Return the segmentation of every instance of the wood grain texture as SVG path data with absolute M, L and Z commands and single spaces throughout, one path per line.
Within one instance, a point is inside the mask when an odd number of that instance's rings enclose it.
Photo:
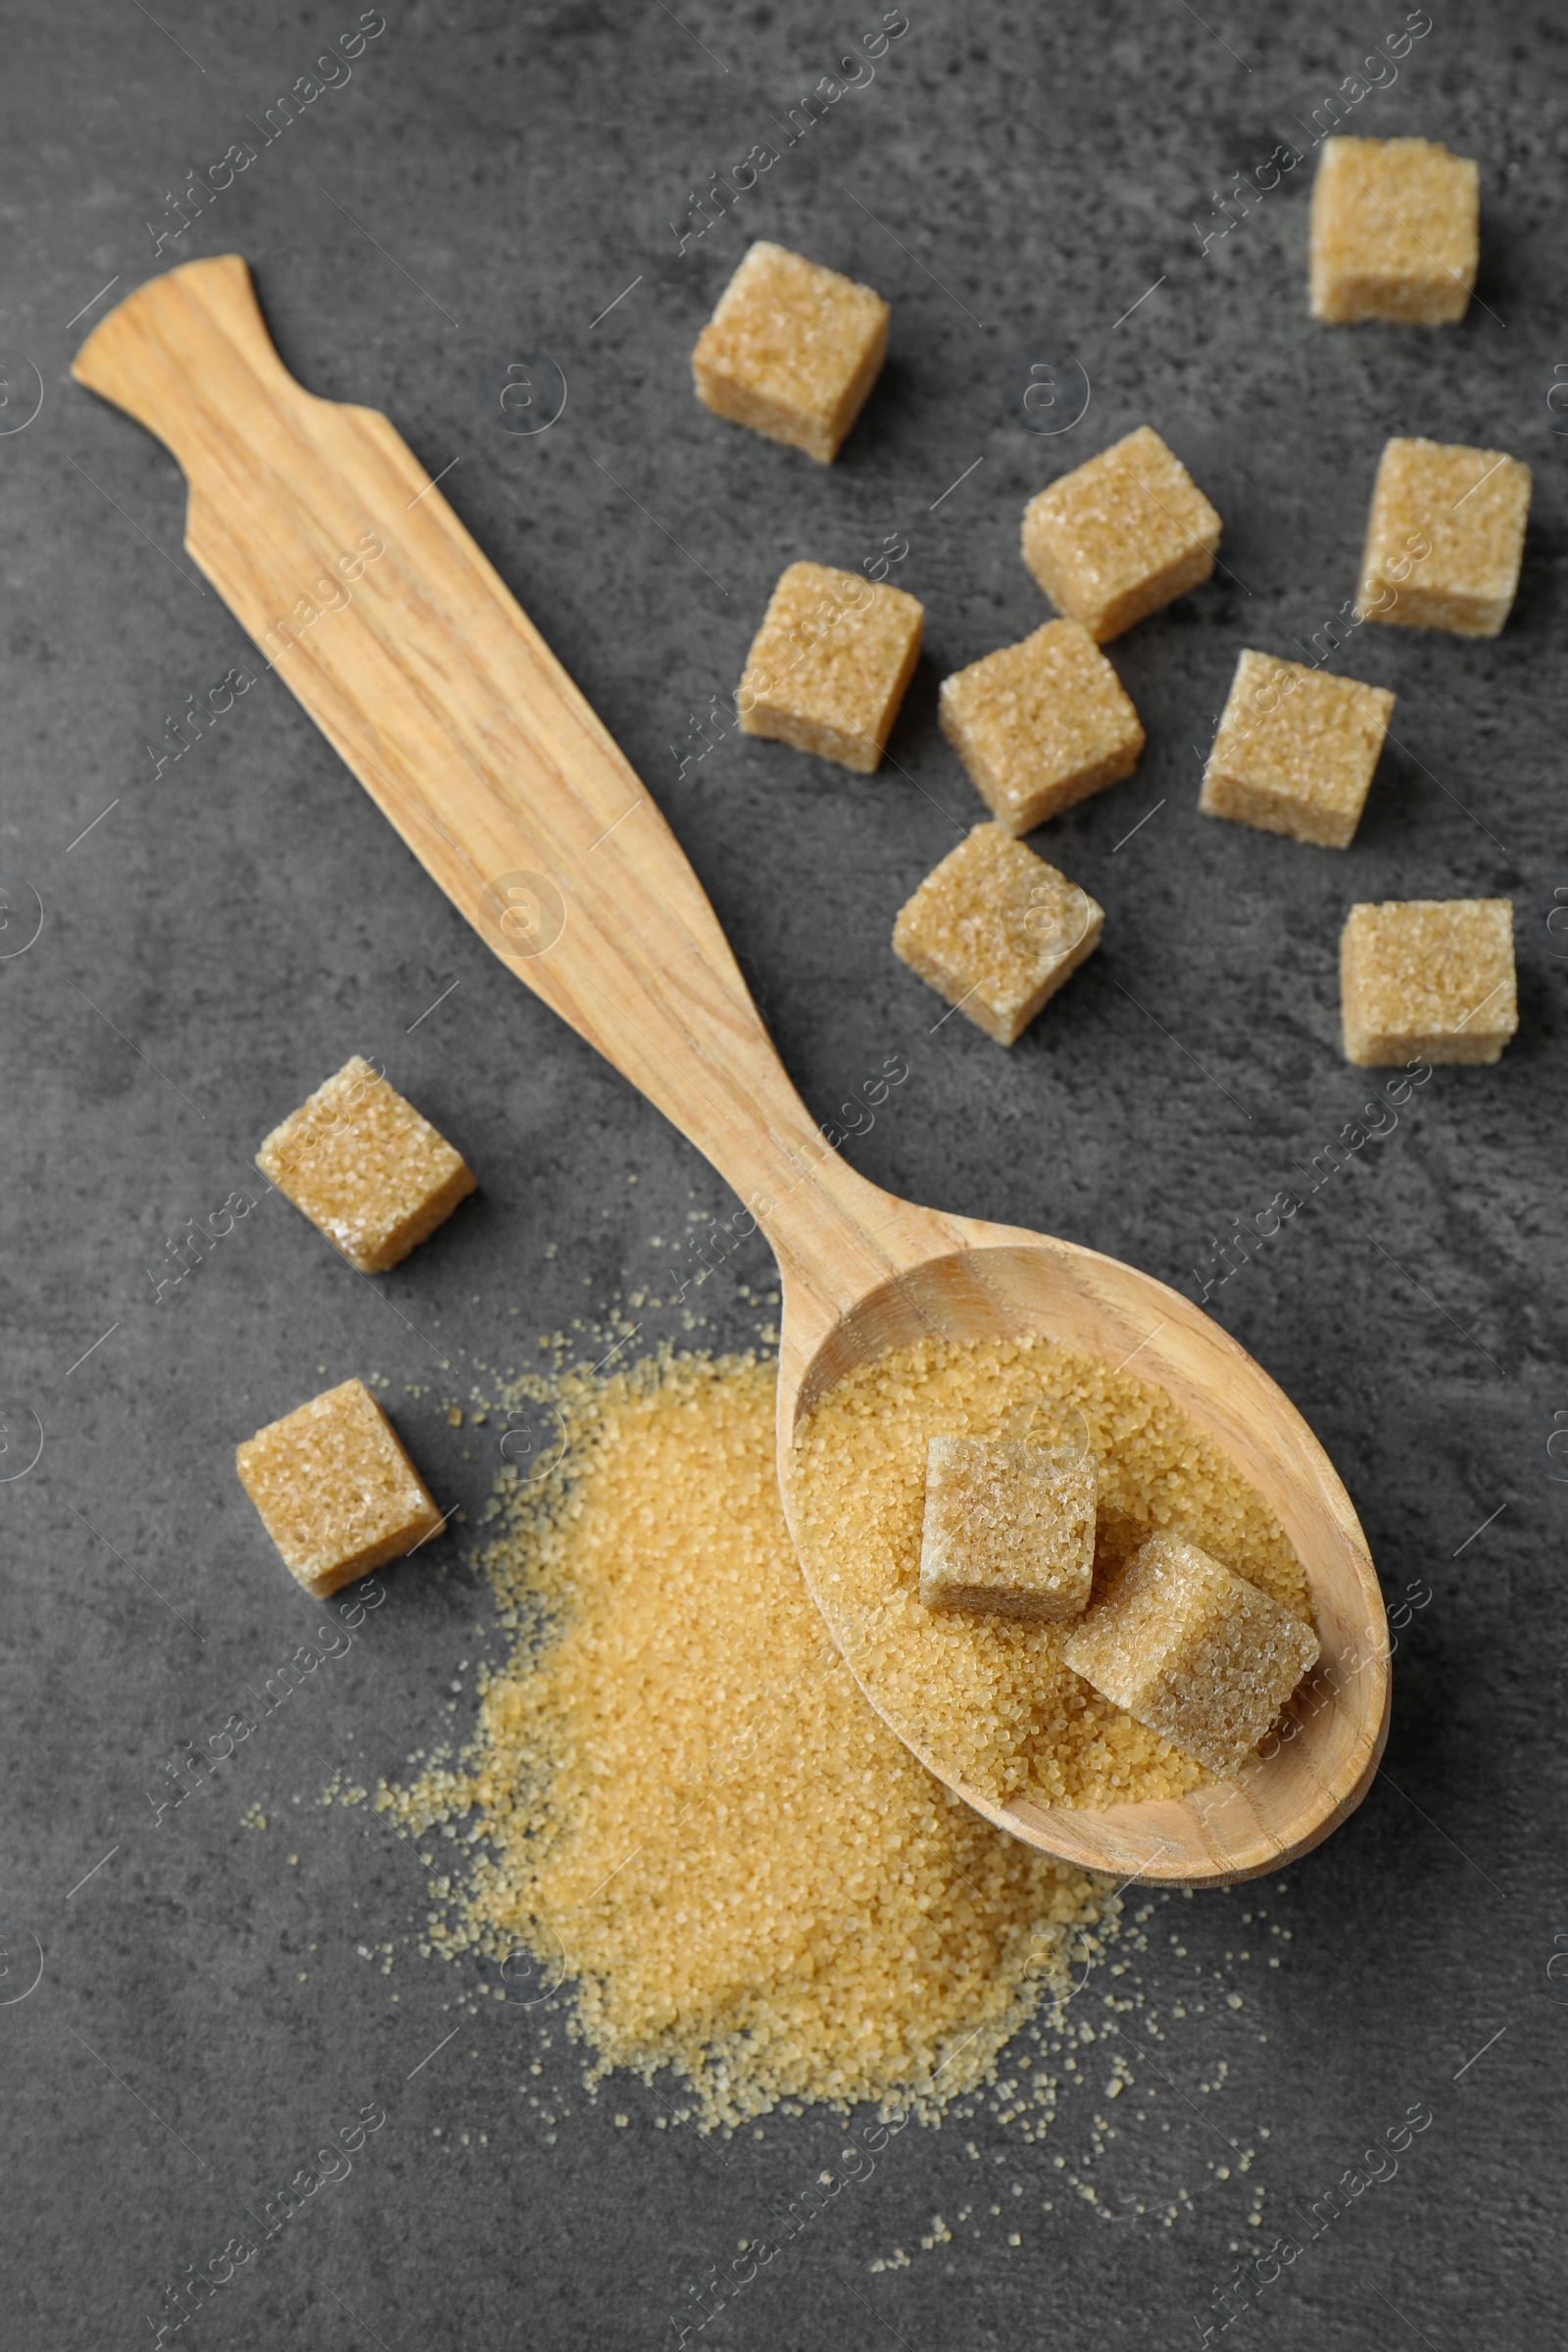
M 1234 1456 L 1279 1516 L 1306 1570 L 1324 1658 L 1289 1712 L 1296 1733 L 1235 1784 L 1173 1802 L 1089 1812 L 990 1801 L 953 1782 L 981 1812 L 1046 1851 L 1125 1879 L 1218 1884 L 1277 1868 L 1326 1836 L 1369 1787 L 1388 1731 L 1388 1642 L 1380 1590 L 1349 1499 L 1303 1420 L 1258 1366 L 1192 1302 L 1133 1269 L 1076 1246 L 906 1204 L 864 1181 L 830 1149 L 788 1080 L 697 879 L 642 783 L 395 428 L 376 412 L 317 399 L 287 374 L 271 346 L 242 259 L 198 261 L 148 282 L 107 317 L 83 344 L 73 372 L 165 440 L 187 474 L 189 552 L 415 854 L 497 955 L 667 1115 L 730 1183 L 776 1251 L 783 1283 L 778 1461 L 787 1511 L 794 1430 L 811 1400 L 867 1354 L 931 1331 L 959 1338 L 1034 1329 L 1116 1363 L 1128 1356 Z

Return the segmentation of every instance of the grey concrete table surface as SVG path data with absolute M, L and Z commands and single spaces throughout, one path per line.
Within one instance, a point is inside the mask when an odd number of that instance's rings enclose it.
M 869 59 L 869 5 L 218 7 L 208 0 L 7 11 L 0 414 L 8 737 L 0 790 L 5 1975 L 0 1980 L 7 2352 L 156 2342 L 168 2287 L 208 2265 L 332 2130 L 368 2105 L 387 2123 L 263 2261 L 186 2321 L 186 2340 L 531 2346 L 1203 2342 L 1220 2336 L 1244 2185 L 1223 2176 L 1246 2145 L 1280 2230 L 1412 2105 L 1432 2111 L 1392 2176 L 1305 2243 L 1231 2339 L 1279 2346 L 1539 2347 L 1562 2297 L 1563 976 L 1568 969 L 1562 655 L 1568 330 L 1561 315 L 1568 19 L 1544 5 L 1048 10 L 910 1 Z M 657 2129 L 635 2082 L 592 2104 L 559 2019 L 511 2018 L 416 1945 L 426 1897 L 414 1853 L 366 1811 L 320 1806 L 332 1774 L 399 1774 L 411 1749 L 461 1738 L 499 1639 L 464 1540 L 393 1571 L 348 1654 L 272 1716 L 201 1800 L 162 1811 L 185 1740 L 204 1740 L 290 1651 L 308 1613 L 236 1487 L 234 1440 L 350 1371 L 378 1371 L 443 1500 L 473 1520 L 495 1476 L 483 1444 L 435 1409 L 537 1335 L 604 1310 L 733 1206 L 677 1136 L 515 982 L 438 895 L 181 552 L 182 483 L 166 452 L 73 384 L 68 363 L 114 301 L 172 262 L 237 250 L 251 260 L 272 330 L 308 387 L 392 415 L 641 770 L 692 855 L 790 1063 L 824 1119 L 892 1054 L 910 1077 L 850 1148 L 896 1190 L 1054 1231 L 1137 1262 L 1197 1295 L 1273 1370 L 1340 1462 L 1405 1620 L 1388 1767 L 1356 1819 L 1281 1885 L 1156 1906 L 1145 1978 L 1169 2019 L 1167 2130 L 1127 2123 L 1097 2167 L 1098 2203 L 1052 2193 L 1093 2125 L 1086 2079 L 1043 2148 L 965 2130 L 909 2132 L 761 2278 L 698 2331 L 685 2287 L 833 2158 L 841 2127 L 824 2113 L 724 2149 Z M 893 916 L 980 810 L 934 722 L 944 674 L 1046 618 L 1016 550 L 1027 496 L 1144 421 L 1171 441 L 1227 525 L 1215 580 L 1112 650 L 1150 734 L 1138 772 L 1037 839 L 1109 909 L 1104 943 L 1013 1053 L 942 1008 L 891 956 Z M 1508 449 L 1535 467 L 1535 506 L 1514 619 L 1499 641 L 1351 631 L 1332 664 L 1397 691 L 1393 743 L 1344 855 L 1209 822 L 1196 808 L 1200 760 L 1244 644 L 1290 654 L 1346 636 L 1375 459 L 1392 431 Z M 1499 1066 L 1443 1071 L 1222 1284 L 1214 1248 L 1359 1116 L 1368 1085 L 1338 1047 L 1337 938 L 1356 900 L 1502 894 L 1517 912 L 1521 1025 Z M 483 1189 L 386 1289 L 361 1281 L 270 1198 L 173 1285 L 169 1249 L 250 1175 L 260 1136 L 352 1052 L 367 1053 L 466 1152 Z M 1463 326 L 1439 333 L 1313 327 L 1304 308 L 1310 151 L 1334 117 L 1369 135 L 1418 131 L 1481 159 L 1484 262 Z M 841 462 L 827 470 L 710 417 L 691 392 L 690 345 L 747 241 L 768 235 L 876 285 L 893 305 L 890 357 Z M 857 565 L 888 540 L 927 612 L 927 657 L 873 780 L 738 737 L 728 700 L 773 579 L 798 557 Z M 703 1345 L 751 1341 L 771 1266 L 754 1239 L 698 1293 Z M 239 665 L 257 683 L 206 727 L 173 726 Z M 778 160 L 706 215 L 694 199 L 763 144 Z M 930 2216 L 975 2214 L 931 2251 Z

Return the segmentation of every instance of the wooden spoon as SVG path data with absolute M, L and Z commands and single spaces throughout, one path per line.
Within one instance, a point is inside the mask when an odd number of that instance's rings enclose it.
M 933 1332 L 960 1339 L 1034 1330 L 1117 1365 L 1128 1356 L 1231 1455 L 1277 1514 L 1304 1565 L 1323 1658 L 1260 1761 L 1237 1781 L 1174 1800 L 1080 1811 L 1020 1799 L 999 1806 L 910 1741 L 915 1753 L 988 1818 L 1048 1853 L 1123 1879 L 1220 1884 L 1278 1868 L 1322 1839 L 1366 1793 L 1387 1737 L 1387 1631 L 1379 1587 L 1349 1498 L 1303 1420 L 1264 1372 L 1193 1303 L 1156 1281 L 1087 1248 L 908 1204 L 873 1187 L 831 1151 L 780 1064 L 698 880 L 642 783 L 427 474 L 384 416 L 311 396 L 287 373 L 270 343 L 242 259 L 196 261 L 145 284 L 103 319 L 80 349 L 74 374 L 162 437 L 189 478 L 186 548 L 416 855 L 494 951 L 675 1123 L 734 1189 L 777 1254 L 784 1298 L 777 1423 L 780 1484 L 792 1508 L 792 1439 L 809 1405 L 867 1355 Z

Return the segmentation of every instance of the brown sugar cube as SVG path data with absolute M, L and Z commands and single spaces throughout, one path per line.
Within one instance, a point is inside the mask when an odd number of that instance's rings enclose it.
M 813 564 L 797 563 L 783 571 L 750 651 L 736 701 L 742 732 L 779 741 L 860 773 L 874 773 L 919 655 L 924 615 L 920 601 L 901 589 L 870 583 L 859 575 Z
M 996 1041 L 1010 1047 L 1049 999 L 1099 944 L 1104 911 L 1092 898 L 994 822 L 983 821 L 926 877 L 897 917 L 892 945 L 902 960 Z
M 1176 457 L 1152 429 L 1145 425 L 1040 492 L 1025 509 L 1021 548 L 1027 568 L 1062 612 L 1081 623 L 1098 643 L 1107 641 L 1210 576 L 1221 532 L 1221 519 Z
M 1045 624 L 1020 643 L 1001 649 L 943 680 L 938 707 L 942 728 L 997 820 L 1017 836 L 1134 770 L 1146 738 L 1140 719 L 1110 663 L 1079 621 L 1059 620 Z
M 255 1156 L 258 1166 L 362 1273 L 377 1273 L 393 1267 L 440 1224 L 476 1185 L 461 1155 L 369 1063 L 357 1054 L 268 1136 Z
M 1397 625 L 1438 628 L 1477 638 L 1497 636 L 1507 618 L 1517 587 L 1532 483 L 1530 467 L 1502 453 L 1413 438 L 1395 438 L 1385 446 L 1374 488 L 1356 604 L 1357 617 Z
M 1314 184 L 1311 211 L 1310 302 L 1313 317 L 1330 324 L 1376 320 L 1431 326 L 1460 320 L 1468 306 L 1479 263 L 1479 173 L 1476 162 L 1454 156 L 1443 144 L 1407 137 L 1380 140 L 1336 136 L 1324 144 Z
M 1518 1027 L 1511 900 L 1355 904 L 1348 916 L 1341 942 L 1342 1007 L 1346 1057 L 1356 1066 L 1383 1066 L 1422 1060 L 1432 1063 L 1494 1064 Z
M 1217 1777 L 1233 1777 L 1266 1733 L 1320 1650 L 1314 1632 L 1273 1598 L 1189 1542 L 1169 1534 L 1150 1538 L 1067 1640 L 1062 1652 L 1068 1665 L 1112 1702 Z
M 714 413 L 825 463 L 833 461 L 884 363 L 890 310 L 883 298 L 871 289 L 765 240 L 750 247 L 699 337 L 692 359 L 698 397 Z
M 1347 848 L 1359 821 L 1396 698 L 1391 692 L 1248 649 L 1241 656 L 1205 771 L 1199 805 L 1201 811 L 1321 846 Z
M 321 1597 L 414 1548 L 441 1526 L 441 1516 L 378 1403 L 360 1380 L 354 1377 L 263 1429 L 235 1449 L 238 1475 L 287 1567 L 308 1592 Z
M 1007 1441 L 942 1436 L 928 1442 L 919 1589 L 921 1600 L 933 1610 L 986 1612 L 1038 1622 L 1078 1616 L 1087 1605 L 1091 1588 L 1096 1537 L 1098 1473 L 1090 1461 L 1068 1467 L 1042 1449 Z

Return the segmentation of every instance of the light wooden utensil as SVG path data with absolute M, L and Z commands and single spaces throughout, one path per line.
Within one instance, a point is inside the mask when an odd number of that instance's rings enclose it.
M 777 1462 L 790 1509 L 793 1433 L 813 1400 L 870 1353 L 933 1332 L 960 1339 L 1036 1330 L 1117 1365 L 1128 1357 L 1227 1450 L 1276 1512 L 1304 1565 L 1324 1659 L 1292 1704 L 1281 1740 L 1238 1781 L 1172 1801 L 1079 1811 L 1020 1799 L 1001 1807 L 914 1751 L 987 1817 L 1050 1854 L 1125 1879 L 1218 1885 L 1278 1868 L 1321 1840 L 1363 1797 L 1380 1759 L 1388 1725 L 1388 1636 L 1379 1587 L 1353 1509 L 1325 1453 L 1282 1392 L 1213 1321 L 1161 1283 L 1084 1247 L 905 1203 L 863 1180 L 829 1148 L 774 1053 L 712 910 L 653 799 L 416 459 L 381 414 L 314 398 L 288 374 L 270 344 L 241 258 L 196 261 L 145 284 L 103 319 L 80 349 L 74 374 L 163 438 L 189 479 L 186 548 L 420 861 L 496 953 L 674 1122 L 735 1190 L 776 1252 L 783 1282 Z

